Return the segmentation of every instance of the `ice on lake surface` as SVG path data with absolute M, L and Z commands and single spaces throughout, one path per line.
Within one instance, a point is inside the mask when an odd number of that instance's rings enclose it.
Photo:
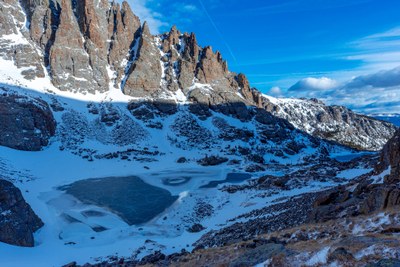
M 178 198 L 178 196 L 172 196 L 170 192 L 161 188 L 147 184 L 138 177 L 134 176 L 126 177 L 112 177 L 97 179 L 90 179 L 78 181 L 69 185 L 61 187 L 60 189 L 73 196 L 85 204 L 94 205 L 108 209 L 119 216 L 130 225 L 141 224 L 149 221 L 173 204 Z
M 61 218 L 68 223 L 83 223 L 91 227 L 100 225 L 108 229 L 114 228 L 104 223 L 105 218 L 115 221 L 111 214 L 116 215 L 129 225 L 142 225 L 150 222 L 165 212 L 167 212 L 171 206 L 179 205 L 180 201 L 177 201 L 182 194 L 184 195 L 188 192 L 200 192 L 206 190 L 217 190 L 218 185 L 233 183 L 241 183 L 251 178 L 250 174 L 233 172 L 229 173 L 221 169 L 205 170 L 187 169 L 181 170 L 168 170 L 151 173 L 120 177 L 111 177 L 79 180 L 71 184 L 57 188 L 73 199 L 66 202 L 68 197 L 58 201 L 65 204 L 53 204 L 61 213 L 69 215 L 65 215 Z M 70 221 L 74 217 L 77 221 Z

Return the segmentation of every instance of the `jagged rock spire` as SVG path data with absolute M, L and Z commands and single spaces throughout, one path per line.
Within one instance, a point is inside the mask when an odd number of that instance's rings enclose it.
M 147 22 L 141 24 L 138 17 L 134 15 L 128 3 L 124 0 L 121 5 L 115 1 L 109 2 L 105 0 L 84 0 L 80 1 L 70 0 L 51 1 L 47 0 L 20 0 L 27 12 L 30 23 L 30 38 L 43 49 L 43 61 L 50 71 L 53 84 L 59 89 L 87 93 L 105 92 L 109 90 L 110 80 L 116 88 L 121 87 L 125 94 L 133 96 L 155 96 L 165 90 L 171 92 L 181 89 L 185 94 L 189 94 L 189 88 L 196 82 L 210 84 L 217 93 L 222 92 L 236 95 L 240 86 L 236 74 L 229 72 L 227 63 L 218 51 L 214 53 L 211 47 L 202 48 L 198 45 L 195 33 L 183 34 L 173 25 L 168 33 L 160 37 L 152 35 Z M 253 97 L 250 89 L 246 86 L 241 92 L 245 98 L 252 101 Z
M 160 90 L 161 79 L 162 73 L 160 61 L 161 56 L 160 51 L 156 45 L 153 36 L 152 36 L 147 22 L 144 22 L 141 30 L 138 48 L 136 52 L 135 60 L 132 66 L 129 70 L 127 74 L 128 77 L 123 87 L 123 92 L 128 95 L 138 97 L 142 97 L 151 96 L 155 93 Z

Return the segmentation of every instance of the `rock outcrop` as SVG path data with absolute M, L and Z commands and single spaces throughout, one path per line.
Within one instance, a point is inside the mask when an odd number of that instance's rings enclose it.
M 381 174 L 386 170 L 390 168 L 390 172 L 385 178 L 385 183 L 395 183 L 400 181 L 400 130 L 398 130 L 394 136 L 394 137 L 390 139 L 388 143 L 384 146 L 383 151 L 381 155 L 379 164 L 376 166 L 375 170 L 377 174 Z
M 50 138 L 55 134 L 56 124 L 51 111 L 47 103 L 41 100 L 29 98 L 23 96 L 2 94 L 0 97 L 0 145 L 20 150 L 31 151 L 37 151 L 48 145 Z
M 27 247 L 34 247 L 34 242 L 33 233 L 42 227 L 43 223 L 33 211 L 29 205 L 25 202 L 19 189 L 18 189 L 11 183 L 0 178 L 0 242 L 2 242 L 13 245 Z
M 315 202 L 313 211 L 310 217 L 311 221 L 323 222 L 341 217 L 356 216 L 361 214 L 366 215 L 375 212 L 382 211 L 400 206 L 400 187 L 399 183 L 400 179 L 400 131 L 397 131 L 394 137 L 390 139 L 381 153 L 380 160 L 374 171 L 362 177 L 359 183 L 347 187 L 343 186 L 334 189 L 321 194 Z

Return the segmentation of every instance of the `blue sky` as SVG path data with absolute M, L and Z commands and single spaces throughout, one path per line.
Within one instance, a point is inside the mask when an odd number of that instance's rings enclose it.
M 195 32 L 200 45 L 210 45 L 216 50 L 220 50 L 232 71 L 245 73 L 253 86 L 264 92 L 277 96 L 300 97 L 318 97 L 332 104 L 343 104 L 360 111 L 371 112 L 400 112 L 400 78 L 396 79 L 400 69 L 396 69 L 400 64 L 400 0 L 240 0 L 176 0 L 130 0 L 133 11 L 150 23 L 153 33 L 168 31 L 174 23 L 183 32 Z M 375 79 L 380 79 L 387 82 L 381 82 Z

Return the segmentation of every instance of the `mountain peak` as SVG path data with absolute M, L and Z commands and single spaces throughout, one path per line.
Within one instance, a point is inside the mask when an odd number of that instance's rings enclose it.
M 151 35 L 148 23 L 147 22 L 146 20 L 143 24 L 142 29 L 142 35 L 151 36 Z

